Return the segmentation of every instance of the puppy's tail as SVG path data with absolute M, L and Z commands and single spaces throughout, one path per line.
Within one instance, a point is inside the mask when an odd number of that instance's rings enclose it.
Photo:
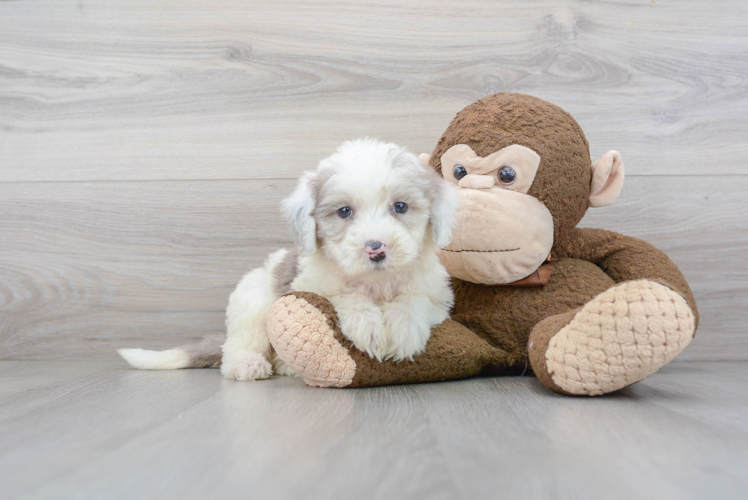
M 194 368 L 216 368 L 220 366 L 222 354 L 221 347 L 225 340 L 225 335 L 221 334 L 207 335 L 199 342 L 182 346 L 172 349 L 160 351 L 135 348 L 118 349 L 118 353 L 134 368 L 145 370 L 160 370 Z

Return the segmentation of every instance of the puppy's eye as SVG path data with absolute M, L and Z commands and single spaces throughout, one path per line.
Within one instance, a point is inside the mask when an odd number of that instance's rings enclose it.
M 351 216 L 353 212 L 351 208 L 347 206 L 345 206 L 337 210 L 339 216 L 342 218 L 347 218 Z
M 395 212 L 398 213 L 406 213 L 408 210 L 408 206 L 406 203 L 402 202 L 396 202 L 393 207 Z
M 460 180 L 467 175 L 467 170 L 461 165 L 458 164 L 454 166 L 453 170 L 453 174 L 456 180 L 458 181 Z
M 514 169 L 509 166 L 505 166 L 500 169 L 499 174 L 499 179 L 503 184 L 508 185 L 513 183 L 516 179 L 516 173 Z

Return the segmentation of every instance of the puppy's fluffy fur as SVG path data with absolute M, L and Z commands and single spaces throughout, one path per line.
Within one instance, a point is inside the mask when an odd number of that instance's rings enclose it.
M 345 142 L 334 154 L 320 163 L 316 171 L 304 173 L 294 193 L 282 203 L 297 245 L 296 250 L 279 250 L 270 255 L 264 266 L 247 273 L 230 296 L 227 312 L 227 335 L 220 351 L 220 338 L 206 338 L 202 343 L 165 351 L 123 349 L 118 352 L 133 366 L 142 369 L 165 369 L 220 366 L 225 377 L 238 380 L 265 379 L 273 373 L 291 375 L 292 371 L 274 355 L 265 330 L 267 314 L 272 303 L 288 291 L 309 291 L 330 299 L 338 314 L 342 332 L 360 349 L 376 359 L 407 360 L 424 351 L 432 326 L 446 320 L 454 300 L 447 272 L 437 257 L 437 249 L 450 243 L 457 199 L 451 186 L 405 148 L 369 139 Z

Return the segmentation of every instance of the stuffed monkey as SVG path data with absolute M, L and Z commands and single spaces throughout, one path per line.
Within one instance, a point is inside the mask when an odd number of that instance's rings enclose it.
M 689 344 L 699 323 L 696 303 L 686 280 L 666 255 L 644 241 L 601 229 L 576 228 L 588 208 L 610 205 L 616 199 L 623 184 L 624 166 L 619 153 L 610 151 L 592 163 L 588 143 L 577 121 L 559 107 L 534 97 L 501 92 L 481 99 L 459 112 L 437 143 L 434 153 L 420 158 L 457 187 L 461 201 L 453 241 L 441 251 L 441 258 L 453 279 L 455 306 L 450 320 L 434 328 L 425 352 L 412 361 L 379 363 L 359 351 L 340 332 L 331 303 L 313 294 L 292 291 L 272 306 L 267 327 L 275 352 L 309 384 L 328 387 L 356 387 L 453 379 L 480 375 L 520 374 L 531 370 L 546 387 L 563 394 L 598 395 L 615 391 L 641 380 L 669 362 Z

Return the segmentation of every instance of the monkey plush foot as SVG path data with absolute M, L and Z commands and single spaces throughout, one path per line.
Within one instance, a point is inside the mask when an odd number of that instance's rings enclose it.
M 300 293 L 296 295 L 286 295 L 272 305 L 269 312 L 267 327 L 267 332 L 278 357 L 305 380 L 308 385 L 324 387 L 345 387 L 351 385 L 356 371 L 356 363 L 336 337 L 340 333 L 334 320 L 334 311 L 329 308 L 314 294 Z
M 495 371 L 516 362 L 503 351 L 492 346 L 468 329 L 457 323 L 449 320 L 433 328 L 425 352 L 410 361 L 395 362 L 390 360 L 379 362 L 356 348 L 351 341 L 342 335 L 334 308 L 329 301 L 315 294 L 304 292 L 292 292 L 282 297 L 271 306 L 268 317 L 267 330 L 270 341 L 278 356 L 309 385 L 323 387 L 359 387 L 409 383 L 415 383 L 464 378 L 477 375 L 484 371 Z
M 534 372 L 545 385 L 559 392 L 576 395 L 599 395 L 615 391 L 645 378 L 672 360 L 691 342 L 695 329 L 695 318 L 692 310 L 680 294 L 665 286 L 651 280 L 637 280 L 622 283 L 603 292 L 580 309 L 547 318 L 536 325 L 531 334 L 529 344 L 529 355 Z

